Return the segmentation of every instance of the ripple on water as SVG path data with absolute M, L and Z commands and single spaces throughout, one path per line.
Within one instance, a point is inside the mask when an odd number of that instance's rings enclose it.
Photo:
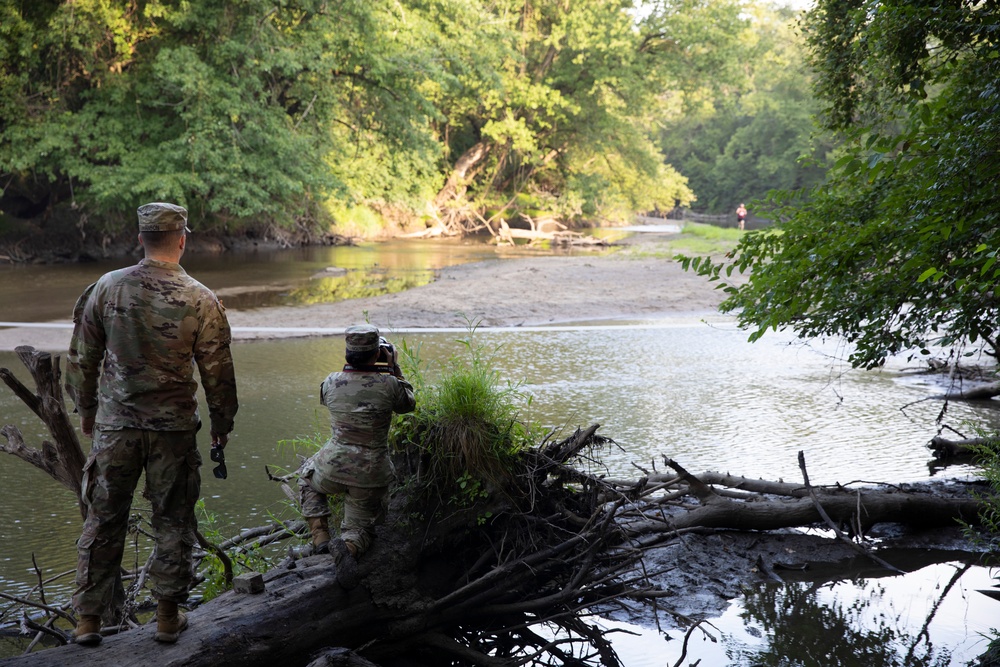
M 612 450 L 605 461 L 613 474 L 637 476 L 633 463 L 662 465 L 662 455 L 672 456 L 692 472 L 719 470 L 755 477 L 801 480 L 796 456 L 803 450 L 813 484 L 858 480 L 900 482 L 927 479 L 929 454 L 924 445 L 935 432 L 940 404 L 924 400 L 929 389 L 894 374 L 850 370 L 830 361 L 822 347 L 791 347 L 789 337 L 771 334 L 752 346 L 744 334 L 727 327 L 698 325 L 631 329 L 483 332 L 475 338 L 490 346 L 501 346 L 492 358 L 504 377 L 520 382 L 535 398 L 527 414 L 540 423 L 569 430 L 599 422 L 600 433 L 617 441 L 626 451 Z M 202 488 L 208 509 L 218 517 L 218 530 L 227 534 L 259 521 L 261 516 L 286 513 L 288 504 L 277 485 L 265 479 L 263 465 L 295 468 L 295 451 L 278 442 L 329 429 L 315 393 L 322 378 L 340 363 L 338 341 L 309 339 L 255 343 L 235 346 L 242 405 L 227 457 L 231 475 L 225 482 L 206 476 Z M 74 499 L 44 475 L 25 464 L 6 461 L 0 486 L 0 587 L 25 592 L 35 584 L 30 554 L 35 553 L 45 577 L 73 568 L 80 523 Z M 464 353 L 455 333 L 407 334 L 407 338 L 440 373 L 450 357 Z M 31 423 L 34 418 L 7 391 L 0 394 L 2 423 Z M 997 420 L 996 411 L 979 405 L 950 405 L 948 419 Z M 24 380 L 26 374 L 12 353 L 0 353 L 0 366 L 10 367 Z M 71 592 L 72 583 L 53 583 L 53 591 Z M 628 665 L 656 664 L 639 657 Z M 30 429 L 32 443 L 38 443 L 38 429 Z

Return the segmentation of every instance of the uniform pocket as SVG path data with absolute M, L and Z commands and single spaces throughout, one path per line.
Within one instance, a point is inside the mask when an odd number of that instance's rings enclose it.
M 200 477 L 200 469 L 203 464 L 202 456 L 196 447 L 192 447 L 186 454 L 185 459 L 187 474 L 187 479 L 186 490 L 188 503 L 192 508 L 197 502 L 200 497 L 201 478 Z
M 78 552 L 78 558 L 75 582 L 78 587 L 85 587 L 90 585 L 90 570 L 92 554 L 92 547 L 96 539 L 96 530 L 92 527 L 86 524 L 81 535 L 77 542 Z
M 92 497 L 93 477 L 93 469 L 96 457 L 93 447 L 83 467 L 81 482 L 81 500 L 86 507 L 90 506 Z

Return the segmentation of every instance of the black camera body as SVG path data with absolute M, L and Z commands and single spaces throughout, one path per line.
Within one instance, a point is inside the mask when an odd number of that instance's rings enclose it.
M 379 351 L 378 362 L 392 363 L 394 355 L 394 346 L 385 338 L 380 336 L 379 341 Z

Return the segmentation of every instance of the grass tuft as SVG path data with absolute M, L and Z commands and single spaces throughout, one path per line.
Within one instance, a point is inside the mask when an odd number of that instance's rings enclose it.
M 470 325 L 470 337 L 457 341 L 463 345 L 464 353 L 451 358 L 440 381 L 434 386 L 427 386 L 413 350 L 401 345 L 407 377 L 411 377 L 418 388 L 417 408 L 413 413 L 399 416 L 394 423 L 393 440 L 398 448 L 414 450 L 421 461 L 421 482 L 442 497 L 459 499 L 467 505 L 494 490 L 509 492 L 514 488 L 513 461 L 518 452 L 532 444 L 535 433 L 521 418 L 522 411 L 530 406 L 531 398 L 518 384 L 506 381 L 495 368 L 492 362 L 500 347 L 490 350 L 474 341 L 475 325 Z

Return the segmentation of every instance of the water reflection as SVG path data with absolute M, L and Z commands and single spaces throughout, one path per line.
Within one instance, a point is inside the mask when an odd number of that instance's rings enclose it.
M 654 629 L 616 621 L 604 621 L 609 630 L 623 630 L 632 634 L 616 634 L 615 645 L 626 666 L 633 667 L 660 667 L 664 665 L 710 665 L 714 667 L 934 667 L 967 664 L 986 650 L 999 603 L 973 591 L 992 584 L 988 569 L 957 562 L 934 564 L 904 575 L 823 583 L 764 584 L 751 588 L 722 615 L 688 631 L 682 629 L 660 634 Z
M 596 422 L 623 447 L 603 463 L 613 475 L 636 477 L 634 462 L 651 468 L 669 455 L 693 472 L 710 469 L 788 481 L 800 477 L 795 454 L 804 451 L 814 484 L 861 480 L 903 482 L 928 478 L 926 441 L 934 434 L 939 402 L 914 403 L 932 390 L 896 372 L 858 372 L 830 362 L 830 348 L 793 346 L 788 336 L 773 334 L 752 345 L 727 319 L 711 323 L 676 319 L 663 322 L 637 322 L 633 329 L 479 332 L 476 339 L 493 349 L 495 361 L 504 376 L 524 382 L 533 399 L 523 416 L 554 428 L 571 428 Z M 264 465 L 294 467 L 295 453 L 277 443 L 328 428 L 318 398 L 319 383 L 344 360 L 342 338 L 249 342 L 234 347 L 242 404 L 227 455 L 229 478 L 223 481 L 204 474 L 203 493 L 208 510 L 218 517 L 218 530 L 228 535 L 289 511 L 279 487 L 265 478 Z M 30 556 L 36 553 L 44 578 L 73 568 L 80 521 L 74 499 L 47 476 L 11 456 L 0 457 L 0 591 L 25 592 L 37 582 Z M 431 365 L 430 377 L 464 349 L 450 333 L 420 333 L 405 337 Z M 6 390 L 0 391 L 0 424 L 14 423 L 35 446 L 44 435 L 38 420 Z M 798 589 L 768 593 L 775 604 L 792 604 L 792 598 L 814 604 L 830 595 L 868 600 L 873 591 L 854 581 L 805 595 Z M 896 589 L 883 581 L 884 591 L 866 608 L 890 616 L 900 615 L 908 588 Z M 987 405 L 952 404 L 948 414 L 955 424 L 974 419 L 997 425 L 996 411 Z M 12 353 L 0 353 L 0 366 L 11 368 L 24 382 L 29 376 Z M 52 597 L 71 593 L 71 580 L 60 580 L 47 589 Z M 947 633 L 935 636 L 935 646 L 950 648 L 959 640 Z M 758 622 L 765 638 L 777 627 Z M 961 591 L 988 585 L 964 582 Z M 203 451 L 208 451 L 207 433 L 200 434 Z M 934 590 L 923 588 L 922 595 L 934 600 Z M 754 651 L 760 649 L 754 638 L 745 640 Z M 948 474 L 973 472 L 961 466 Z M 701 664 L 728 664 L 707 659 Z M 899 406 L 914 404 L 903 414 Z
M 392 273 L 384 269 L 352 270 L 341 276 L 327 277 L 317 276 L 290 286 L 268 286 L 263 289 L 243 287 L 219 290 L 218 295 L 228 307 L 242 310 L 283 305 L 308 305 L 334 302 L 349 299 L 371 297 L 398 292 L 429 283 L 434 279 L 434 271 L 420 270 Z
M 981 595 L 970 595 L 956 584 L 972 569 L 967 563 L 949 563 L 928 568 L 924 571 L 896 578 L 858 580 L 828 584 L 795 584 L 765 586 L 744 598 L 742 615 L 745 635 L 760 637 L 762 645 L 754 646 L 733 638 L 729 651 L 734 664 L 758 664 L 764 666 L 856 665 L 868 667 L 897 666 L 927 667 L 949 665 L 961 657 L 965 661 L 985 649 L 983 635 L 991 630 L 987 621 L 998 610 L 989 608 L 996 603 Z M 935 645 L 944 632 L 953 638 L 947 646 Z M 982 569 L 964 582 L 983 575 Z
M 429 282 L 436 270 L 456 264 L 528 254 L 554 254 L 561 251 L 541 248 L 498 248 L 473 239 L 441 239 L 415 243 L 401 240 L 345 246 L 319 246 L 278 250 L 250 250 L 220 254 L 188 253 L 182 263 L 188 272 L 217 293 L 231 307 L 247 308 L 324 302 L 396 291 Z M 0 265 L 0 312 L 4 321 L 44 321 L 69 318 L 75 300 L 86 286 L 108 271 L 134 264 L 137 258 L 118 258 L 92 263 L 56 265 Z M 323 272 L 331 266 L 346 272 L 344 276 L 324 276 Z

